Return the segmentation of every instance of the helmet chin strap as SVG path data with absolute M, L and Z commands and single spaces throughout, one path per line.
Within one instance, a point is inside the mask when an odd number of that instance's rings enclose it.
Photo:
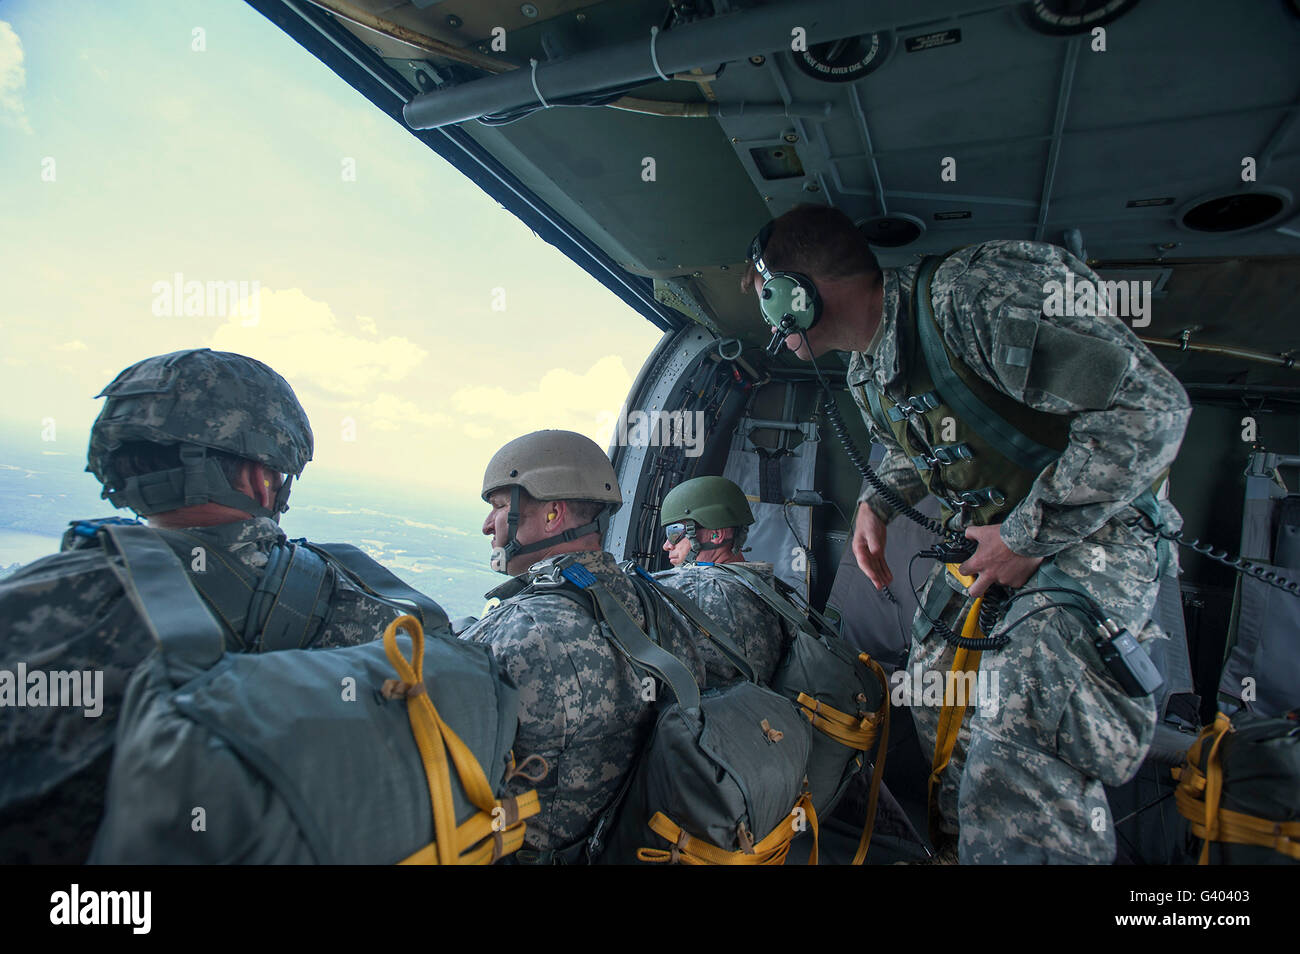
M 512 485 L 510 508 L 507 516 L 508 538 L 504 547 L 492 547 L 489 564 L 493 571 L 508 575 L 508 565 L 517 556 L 535 552 L 569 542 L 591 533 L 600 531 L 600 520 L 605 508 L 600 511 L 594 520 L 582 526 L 567 530 L 553 538 L 544 538 L 529 544 L 521 544 L 518 540 L 516 534 L 520 516 L 519 506 L 520 486 Z
M 697 562 L 701 547 L 696 535 L 696 528 L 693 523 L 686 528 L 686 535 L 690 542 L 690 547 L 689 552 L 683 559 L 683 563 L 693 564 Z
M 287 501 L 294 475 L 288 475 L 277 492 L 271 508 L 266 508 L 256 499 L 233 488 L 216 460 L 207 457 L 207 449 L 196 445 L 182 445 L 179 451 L 182 467 L 131 477 L 112 489 L 105 487 L 101 495 L 118 507 L 128 507 L 143 516 L 151 516 L 185 507 L 214 503 L 247 513 L 253 517 L 266 517 L 278 522 L 279 515 L 288 509 Z

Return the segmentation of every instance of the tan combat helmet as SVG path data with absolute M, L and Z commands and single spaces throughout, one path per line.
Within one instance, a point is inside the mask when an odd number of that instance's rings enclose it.
M 554 546 L 602 530 L 603 519 L 622 505 L 622 498 L 616 475 L 608 456 L 592 440 L 575 432 L 560 430 L 542 430 L 519 437 L 504 445 L 492 458 L 485 471 L 481 497 L 486 501 L 493 492 L 510 488 L 511 498 L 508 519 L 509 535 L 505 546 L 493 549 L 491 565 L 494 570 L 505 573 L 507 564 L 516 556 Z M 519 493 L 521 489 L 536 500 L 576 500 L 603 504 L 603 509 L 594 520 L 582 526 L 569 529 L 558 537 L 525 545 L 518 542 L 516 532 L 519 519 Z

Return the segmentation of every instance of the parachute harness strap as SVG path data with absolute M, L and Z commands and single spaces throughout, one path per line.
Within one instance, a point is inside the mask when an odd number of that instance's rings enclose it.
M 1204 840 L 1197 864 L 1208 865 L 1210 842 L 1241 844 L 1266 847 L 1300 861 L 1300 821 L 1279 822 L 1222 808 L 1223 778 L 1220 744 L 1233 730 L 1229 717 L 1220 711 L 1213 725 L 1204 728 L 1188 752 L 1186 765 L 1173 769 L 1173 776 L 1180 782 L 1174 794 L 1178 811 L 1189 820 L 1192 834 Z M 1211 745 L 1205 759 L 1205 771 L 1200 769 L 1201 755 L 1207 742 Z
M 404 615 L 390 623 L 383 634 L 386 655 L 399 677 L 385 681 L 382 691 L 387 698 L 405 698 L 412 732 L 424 766 L 434 824 L 435 841 L 403 860 L 401 864 L 486 864 L 521 847 L 526 827 L 521 821 L 538 813 L 540 807 L 535 790 L 517 798 L 497 800 L 479 763 L 467 745 L 444 723 L 425 689 L 423 673 L 424 635 L 422 624 L 414 616 Z M 448 758 L 449 753 L 467 799 L 480 811 L 457 827 Z M 407 661 L 396 641 L 399 629 L 410 634 L 413 650 L 412 660 Z

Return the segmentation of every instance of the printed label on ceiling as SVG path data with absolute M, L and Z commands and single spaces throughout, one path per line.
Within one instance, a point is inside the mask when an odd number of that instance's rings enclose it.
M 954 211 L 934 212 L 934 219 L 939 220 L 962 219 L 971 218 L 972 214 L 970 210 L 958 210 Z
M 907 52 L 917 52 L 958 43 L 961 39 L 961 32 L 959 28 L 905 38 L 905 45 Z

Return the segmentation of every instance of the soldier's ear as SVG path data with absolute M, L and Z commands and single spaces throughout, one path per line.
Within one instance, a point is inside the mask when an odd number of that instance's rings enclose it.
M 239 469 L 239 482 L 242 486 L 233 488 L 251 497 L 268 510 L 273 507 L 279 487 L 279 475 L 263 464 L 248 461 Z
M 549 533 L 558 533 L 564 525 L 568 510 L 566 502 L 562 501 L 550 501 L 540 505 L 546 509 L 544 530 Z

